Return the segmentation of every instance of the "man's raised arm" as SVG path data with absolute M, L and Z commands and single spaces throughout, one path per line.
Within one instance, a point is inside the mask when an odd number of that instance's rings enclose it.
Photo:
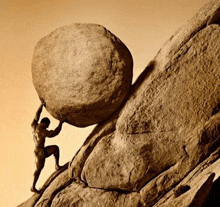
M 42 102 L 37 111 L 34 119 L 32 122 L 31 126 L 33 126 L 37 124 L 38 124 L 39 118 L 40 120 L 40 115 L 42 111 L 43 106 L 45 106 L 45 102 Z
M 49 138 L 50 138 L 54 137 L 59 134 L 62 128 L 62 123 L 63 125 L 64 121 L 60 121 L 60 122 L 56 129 L 54 130 L 52 130 L 48 131 L 47 135 L 45 135 Z

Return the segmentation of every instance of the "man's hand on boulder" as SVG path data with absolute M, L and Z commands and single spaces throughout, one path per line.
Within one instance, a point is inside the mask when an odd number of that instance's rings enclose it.
M 42 108 L 43 106 L 46 107 L 46 103 L 44 99 L 42 98 L 40 98 Z
M 60 123 L 64 123 L 66 120 L 67 115 L 63 116 L 62 114 L 60 121 Z

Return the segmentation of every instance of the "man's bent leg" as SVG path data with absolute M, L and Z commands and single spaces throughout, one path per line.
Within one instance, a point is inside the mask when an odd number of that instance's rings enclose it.
M 60 154 L 59 151 L 59 147 L 55 145 L 53 145 L 45 147 L 45 151 L 46 157 L 48 157 L 52 155 L 53 154 L 55 158 L 55 169 L 58 170 L 63 166 L 60 166 L 59 163 L 59 158 Z

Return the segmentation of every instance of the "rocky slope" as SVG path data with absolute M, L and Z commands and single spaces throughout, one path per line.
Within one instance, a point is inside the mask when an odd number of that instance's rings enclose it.
M 60 171 L 54 173 L 44 185 L 42 194 L 37 194 L 24 203 L 20 207 L 32 206 L 41 207 L 51 206 L 55 207 L 64 206 L 109 206 L 128 207 L 153 206 L 157 207 L 162 206 L 220 206 L 214 192 L 219 189 L 220 163 L 220 69 L 220 29 L 219 25 L 220 19 L 220 0 L 213 0 L 202 8 L 187 24 L 183 26 L 172 36 L 149 64 L 132 87 L 130 95 L 122 107 L 107 120 L 96 127 L 71 162 L 66 164 Z

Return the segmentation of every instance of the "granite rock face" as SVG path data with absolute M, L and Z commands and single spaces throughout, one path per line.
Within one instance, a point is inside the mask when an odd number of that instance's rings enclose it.
M 32 68 L 32 72 L 33 82 L 40 98 L 45 100 L 47 109 L 52 116 L 58 119 L 65 117 L 67 122 L 76 126 L 83 127 L 101 122 L 106 119 L 115 111 L 116 111 L 124 100 L 130 88 L 132 79 L 133 62 L 131 54 L 125 45 L 115 36 L 102 26 L 94 24 L 73 24 L 71 25 L 62 27 L 54 31 L 40 40 L 35 48 L 33 57 Z
M 149 64 L 131 88 L 130 95 L 124 105 L 107 120 L 98 125 L 69 164 L 68 168 L 57 176 L 41 195 L 38 195 L 38 199 L 33 206 L 68 206 L 143 207 L 163 207 L 167 206 L 190 207 L 199 207 L 212 206 L 208 203 L 213 197 L 213 190 L 217 185 L 220 179 L 220 67 L 220 27 L 218 23 L 218 13 L 220 6 L 220 0 L 213 0 L 202 8 L 187 24 L 183 26 L 172 36 Z M 20 207 L 27 206 L 24 202 Z
M 193 37 L 171 61 L 161 73 L 147 86 L 146 90 L 130 102 L 128 101 L 126 105 L 122 110 L 116 124 L 116 130 L 107 136 L 103 137 L 89 156 L 85 163 L 82 173 L 82 177 L 90 186 L 107 189 L 115 189 L 129 191 L 139 191 L 146 183 L 159 174 L 166 171 L 173 175 L 174 171 L 179 171 L 183 164 L 187 166 L 181 170 L 181 177 L 183 176 L 210 153 L 212 148 L 213 142 L 218 141 L 220 130 L 219 122 L 220 124 L 220 113 L 214 114 L 213 113 L 220 100 L 220 67 L 219 69 L 220 59 L 220 27 L 215 25 L 210 25 Z M 215 127 L 213 124 L 214 120 L 218 123 Z M 168 175 L 167 182 L 171 180 Z

